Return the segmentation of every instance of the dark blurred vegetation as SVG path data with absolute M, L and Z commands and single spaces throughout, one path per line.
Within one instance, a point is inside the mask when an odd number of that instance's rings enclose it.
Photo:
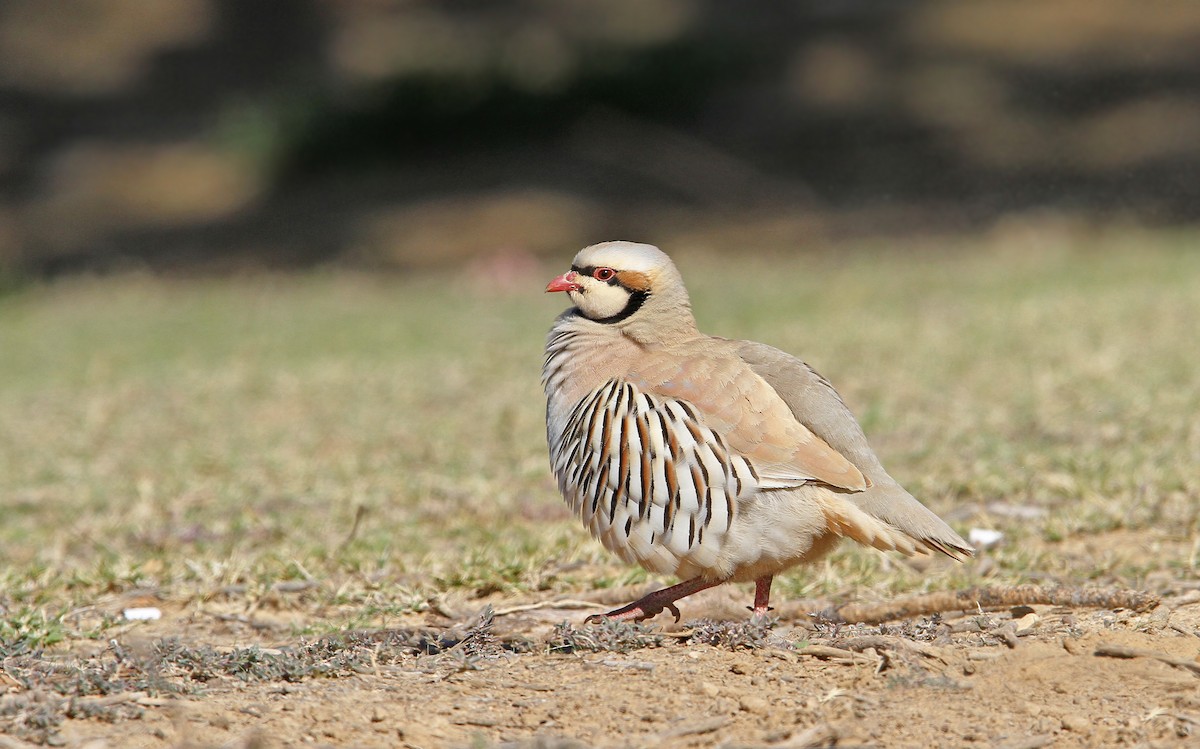
M 1200 4 L 1194 0 L 960 0 L 801 2 L 770 0 L 564 0 L 405 2 L 382 0 L 5 0 L 0 6 L 0 270 L 33 276 L 111 267 L 196 268 L 310 264 L 335 259 L 377 266 L 416 267 L 492 252 L 568 253 L 588 242 L 617 237 L 726 248 L 807 246 L 841 235 L 955 231 L 986 226 L 1009 214 L 1069 216 L 1081 221 L 1194 222 L 1200 215 Z

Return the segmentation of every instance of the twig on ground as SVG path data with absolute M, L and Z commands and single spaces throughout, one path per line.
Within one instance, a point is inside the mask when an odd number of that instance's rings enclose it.
M 259 631 L 271 631 L 280 629 L 282 625 L 238 614 L 228 614 L 202 610 L 201 613 L 219 621 L 243 624 Z
M 289 580 L 276 582 L 270 586 L 269 591 L 276 593 L 297 593 L 320 587 L 317 582 L 310 579 L 304 580 Z M 250 591 L 250 586 L 243 584 L 231 584 L 217 590 L 218 595 L 231 596 L 238 596 L 243 595 Z
M 1100 644 L 1093 653 L 1097 656 L 1121 658 L 1150 658 L 1190 672 L 1200 677 L 1200 663 L 1190 660 L 1179 658 L 1163 653 L 1143 649 L 1133 648 L 1112 644 Z
M 1166 604 L 1171 610 L 1200 603 L 1200 590 L 1193 589 L 1182 595 L 1168 601 Z
M 360 504 L 356 506 L 355 514 L 351 529 L 345 539 L 341 542 L 337 548 L 336 553 L 341 554 L 353 543 L 358 533 L 361 523 L 367 512 L 367 506 Z
M 831 660 L 842 663 L 875 663 L 877 659 L 868 656 L 848 649 L 816 644 L 811 644 L 796 651 L 801 655 L 809 655 L 826 660 Z
M 1017 739 L 996 745 L 996 749 L 1041 749 L 1053 743 L 1057 739 L 1052 735 L 1038 735 Z
M 822 723 L 811 727 L 792 737 L 787 746 L 796 749 L 812 749 L 818 747 L 825 747 L 834 745 L 841 737 L 839 731 L 833 726 L 827 723 Z
M 698 721 L 671 729 L 659 735 L 660 740 L 664 740 L 708 733 L 718 730 L 723 727 L 729 722 L 729 718 L 721 715 L 704 720 Z
M 503 616 L 515 613 L 544 609 L 579 609 L 606 608 L 605 605 L 594 602 L 570 599 L 565 599 L 525 604 L 521 604 L 494 610 L 494 616 Z
M 150 696 L 145 692 L 127 692 L 115 694 L 99 696 L 86 696 L 77 698 L 78 704 L 93 707 L 106 707 L 127 702 L 135 702 L 140 704 L 142 700 L 146 699 Z
M 890 650 L 915 653 L 925 657 L 934 659 L 946 663 L 943 655 L 937 648 L 921 642 L 897 637 L 878 635 L 836 639 L 831 641 L 832 645 L 851 651 L 860 652 L 873 648 L 878 651 Z
M 1070 587 L 1045 587 L 1033 585 L 979 587 L 958 591 L 946 591 L 920 595 L 898 600 L 871 604 L 849 604 L 836 608 L 827 609 L 817 614 L 817 618 L 836 623 L 878 623 L 891 620 L 913 618 L 947 611 L 1007 608 L 1014 606 L 1035 604 L 1107 609 L 1123 608 L 1141 612 L 1151 610 L 1160 604 L 1159 597 L 1149 592 L 1122 590 L 1093 590 Z

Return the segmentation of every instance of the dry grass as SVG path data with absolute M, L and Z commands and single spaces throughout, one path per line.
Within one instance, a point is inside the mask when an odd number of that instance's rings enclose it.
M 542 276 L 501 294 L 466 276 L 379 278 L 332 272 L 222 280 L 166 281 L 137 276 L 65 282 L 23 289 L 0 300 L 0 643 L 7 652 L 102 635 L 118 626 L 123 603 L 140 594 L 186 606 L 217 599 L 234 600 L 248 612 L 272 609 L 297 632 L 324 633 L 352 626 L 384 626 L 441 594 L 484 595 L 498 591 L 570 593 L 645 579 L 604 554 L 568 516 L 548 477 L 539 378 L 543 335 L 563 300 L 541 295 Z M 991 238 L 900 250 L 857 247 L 832 256 L 682 257 L 700 324 L 713 333 L 767 341 L 803 356 L 839 386 L 894 475 L 961 529 L 980 524 L 1006 532 L 1006 543 L 973 564 L 918 566 L 848 546 L 821 565 L 784 576 L 779 596 L 860 597 L 969 584 L 1052 580 L 1141 586 L 1196 573 L 1197 559 L 1086 543 L 1093 533 L 1147 529 L 1176 544 L 1195 535 L 1200 524 L 1200 394 L 1195 326 L 1200 317 L 1200 255 L 1188 250 L 1196 235 L 1113 231 L 1101 235 L 1005 233 Z

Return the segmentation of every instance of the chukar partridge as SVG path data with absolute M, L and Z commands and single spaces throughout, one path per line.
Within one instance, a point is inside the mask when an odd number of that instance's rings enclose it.
M 698 330 L 683 281 L 670 257 L 652 245 L 608 241 L 585 248 L 575 256 L 571 270 L 550 281 L 546 292 L 566 292 L 574 306 L 559 315 L 549 333 L 542 377 L 547 400 L 547 435 L 552 467 L 565 500 L 595 538 L 624 561 L 685 580 L 602 616 L 640 621 L 668 609 L 678 618 L 677 599 L 725 582 L 755 581 L 754 614 L 766 614 L 773 576 L 796 565 L 817 560 L 845 536 L 878 549 L 912 554 L 934 550 L 959 560 L 973 552 L 968 543 L 891 478 L 872 451 L 858 423 L 829 382 L 802 361 L 765 344 L 707 336 Z

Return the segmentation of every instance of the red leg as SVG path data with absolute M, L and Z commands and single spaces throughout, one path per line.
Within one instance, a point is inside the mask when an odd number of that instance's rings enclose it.
M 767 575 L 760 578 L 755 581 L 755 596 L 753 610 L 753 616 L 761 616 L 765 617 L 770 610 L 769 604 L 770 590 L 773 579 L 773 575 Z
M 656 616 L 665 609 L 670 610 L 678 623 L 681 615 L 674 602 L 695 593 L 719 585 L 720 581 L 709 581 L 696 577 L 670 587 L 653 592 L 630 604 L 606 613 L 589 616 L 586 620 L 589 623 L 596 623 L 606 619 L 639 621 Z

